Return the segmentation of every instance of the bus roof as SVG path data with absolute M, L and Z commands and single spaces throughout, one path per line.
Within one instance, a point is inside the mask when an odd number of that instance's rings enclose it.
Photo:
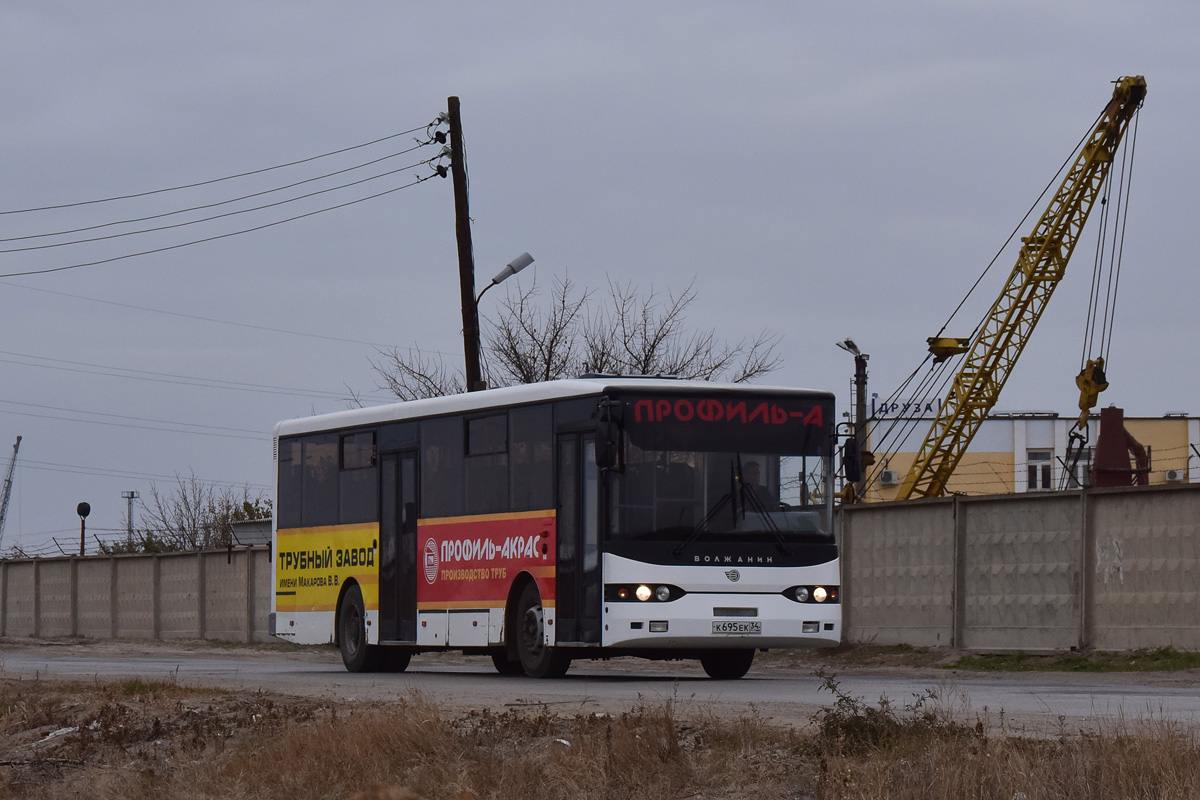
M 799 394 L 832 399 L 832 393 L 794 388 L 659 378 L 590 377 L 558 380 L 361 408 L 283 421 L 277 424 L 274 431 L 276 437 L 380 424 L 389 422 L 520 405 L 538 402 L 602 395 L 611 391 L 632 390 L 696 393 L 705 391 L 736 392 L 751 394 Z

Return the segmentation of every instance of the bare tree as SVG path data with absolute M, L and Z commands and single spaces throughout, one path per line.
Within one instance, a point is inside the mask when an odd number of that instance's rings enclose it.
M 509 295 L 501 302 L 499 316 L 485 318 L 488 325 L 485 337 L 489 366 L 489 381 L 499 385 L 525 384 L 559 379 L 571 375 L 580 363 L 581 337 L 581 315 L 592 292 L 586 288 L 577 292 L 568 277 L 555 281 L 549 306 L 545 311 L 537 303 L 536 277 L 528 290 Z
M 232 522 L 271 518 L 272 502 L 261 493 L 255 494 L 246 486 L 240 490 L 201 481 L 192 475 L 186 478 L 177 475 L 175 484 L 167 489 L 152 483 L 149 492 L 139 500 L 139 519 L 134 542 L 109 545 L 110 551 L 163 552 L 191 551 L 226 546 L 232 543 Z
M 678 295 L 668 294 L 664 300 L 653 287 L 647 295 L 640 295 L 632 284 L 620 285 L 609 282 L 610 303 L 587 321 L 581 333 L 589 367 L 592 371 L 631 375 L 667 375 L 686 379 L 747 381 L 774 371 L 781 361 L 774 352 L 780 337 L 764 332 L 751 340 L 730 344 L 719 339 L 713 329 L 688 331 L 685 323 L 686 311 L 696 299 L 694 284 L 690 284 Z
M 752 338 L 730 343 L 719 338 L 714 329 L 688 329 L 685 316 L 698 295 L 691 283 L 679 294 L 662 295 L 653 288 L 643 296 L 634 285 L 609 283 L 605 304 L 594 308 L 595 289 L 579 288 L 567 278 L 556 280 L 547 305 L 542 306 L 536 279 L 526 289 L 519 286 L 508 294 L 495 318 L 484 317 L 484 376 L 493 387 L 560 379 L 585 371 L 623 375 L 657 375 L 706 380 L 750 381 L 777 369 L 781 359 L 774 353 L 780 337 L 765 331 Z M 379 358 L 370 362 L 382 381 L 381 386 L 405 400 L 460 393 L 466 385 L 461 371 L 448 367 L 440 355 L 431 357 L 414 348 L 405 353 L 397 349 L 378 351 Z
M 462 372 L 447 367 L 440 354 L 432 358 L 415 347 L 403 352 L 397 348 L 389 350 L 377 350 L 379 360 L 372 360 L 370 364 L 384 382 L 380 387 L 392 391 L 396 396 L 405 401 L 460 393 L 464 390 L 465 378 Z

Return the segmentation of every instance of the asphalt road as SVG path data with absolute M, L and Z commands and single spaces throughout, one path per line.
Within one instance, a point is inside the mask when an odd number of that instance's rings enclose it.
M 133 677 L 238 691 L 259 691 L 336 700 L 389 701 L 419 693 L 447 709 L 545 707 L 561 713 L 620 712 L 640 703 L 675 702 L 677 712 L 723 715 L 755 714 L 782 724 L 803 725 L 836 699 L 810 671 L 757 665 L 743 680 L 710 681 L 695 662 L 649 662 L 632 659 L 575 662 L 565 679 L 541 680 L 496 675 L 488 659 L 454 654 L 416 656 L 405 674 L 349 674 L 333 649 L 285 650 L 131 642 L 43 642 L 11 639 L 0 641 L 0 678 L 70 680 Z M 1200 675 L 1195 671 L 1179 673 L 1067 674 L 1050 673 L 986 674 L 911 669 L 842 667 L 836 671 L 841 691 L 874 704 L 883 695 L 898 709 L 931 691 L 963 721 L 1042 733 L 1166 720 L 1195 724 L 1200 720 Z

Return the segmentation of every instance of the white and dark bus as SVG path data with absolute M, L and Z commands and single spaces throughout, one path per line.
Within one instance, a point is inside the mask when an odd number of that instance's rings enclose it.
M 414 653 L 447 649 L 490 656 L 498 672 L 550 677 L 564 674 L 573 659 L 637 656 L 655 659 L 697 658 L 712 678 L 739 678 L 750 668 L 756 649 L 837 646 L 841 635 L 838 552 L 833 533 L 834 400 L 828 392 L 658 379 L 587 377 L 366 408 L 282 422 L 275 429 L 278 483 L 275 512 L 272 634 L 297 643 L 337 643 L 348 670 L 404 670 Z

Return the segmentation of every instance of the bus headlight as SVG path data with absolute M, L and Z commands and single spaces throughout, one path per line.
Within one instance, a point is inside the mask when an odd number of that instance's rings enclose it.
M 789 599 L 799 603 L 813 603 L 836 604 L 840 603 L 838 586 L 795 586 L 784 590 L 783 595 Z
M 604 602 L 640 602 L 661 603 L 677 601 L 687 595 L 686 591 L 679 586 L 668 584 L 655 584 L 652 588 L 651 584 L 605 584 L 603 591 Z

